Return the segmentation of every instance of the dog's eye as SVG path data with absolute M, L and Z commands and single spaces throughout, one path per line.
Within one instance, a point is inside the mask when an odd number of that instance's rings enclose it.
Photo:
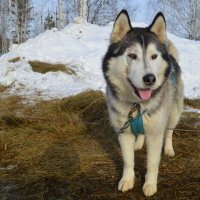
M 137 59 L 137 55 L 133 53 L 127 55 L 132 59 L 135 60 Z
M 159 56 L 157 54 L 153 54 L 151 57 L 152 60 L 154 60 Z

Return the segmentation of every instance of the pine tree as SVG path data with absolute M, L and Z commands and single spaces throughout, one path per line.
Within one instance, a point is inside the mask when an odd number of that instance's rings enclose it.
M 44 26 L 44 30 L 49 30 L 55 27 L 55 21 L 53 16 L 49 11 L 48 14 L 45 18 Z

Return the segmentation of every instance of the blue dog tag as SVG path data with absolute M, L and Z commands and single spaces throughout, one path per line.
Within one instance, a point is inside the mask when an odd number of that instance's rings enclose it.
M 142 134 L 144 134 L 144 129 L 142 115 L 143 115 L 145 111 L 143 113 L 139 113 L 137 117 L 135 118 L 132 117 L 130 120 L 131 130 L 133 134 L 137 136 L 137 135 Z

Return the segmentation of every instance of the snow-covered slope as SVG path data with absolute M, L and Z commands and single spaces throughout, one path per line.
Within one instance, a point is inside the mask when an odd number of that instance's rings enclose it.
M 18 46 L 10 52 L 0 57 L 0 84 L 10 86 L 9 94 L 15 94 L 27 96 L 31 98 L 36 98 L 40 97 L 45 99 L 54 98 L 60 98 L 78 93 L 84 90 L 91 89 L 98 90 L 96 89 L 105 90 L 105 84 L 101 70 L 101 63 L 108 46 L 110 33 L 112 29 L 112 23 L 107 26 L 102 27 L 85 23 L 86 24 L 71 24 L 61 31 L 56 30 L 56 29 L 45 32 L 35 38 L 29 40 L 25 43 Z M 182 68 L 185 85 L 185 96 L 192 98 L 196 98 L 200 97 L 200 83 L 199 79 L 200 75 L 200 59 L 198 59 L 200 51 L 200 42 L 191 41 L 174 36 L 169 33 L 169 38 L 174 42 L 180 52 L 180 56 L 181 60 L 180 64 Z M 49 72 L 44 74 L 33 72 L 31 67 L 28 63 L 28 61 L 37 61 L 35 60 L 51 63 L 60 63 L 65 64 L 75 70 L 78 76 L 68 74 L 61 72 Z M 21 60 L 15 63 L 8 62 L 11 59 L 19 56 Z M 136 26 L 144 26 L 144 24 L 136 24 Z

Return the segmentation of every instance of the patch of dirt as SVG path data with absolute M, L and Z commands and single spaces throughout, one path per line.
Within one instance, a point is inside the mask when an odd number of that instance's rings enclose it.
M 19 97 L 10 97 L 1 101 L 0 108 L 0 176 L 0 199 L 13 199 L 17 200 L 26 199 L 67 199 L 71 200 L 82 199 L 92 200 L 95 199 L 107 200 L 116 199 L 124 200 L 147 199 L 165 200 L 178 199 L 182 200 L 191 199 L 199 199 L 200 195 L 200 133 L 196 132 L 187 132 L 183 129 L 190 129 L 200 130 L 200 115 L 196 113 L 184 113 L 180 123 L 174 135 L 174 148 L 176 154 L 174 158 L 168 158 L 163 155 L 161 161 L 158 182 L 158 191 L 152 198 L 147 198 L 143 195 L 142 186 L 144 182 L 146 163 L 146 148 L 136 152 L 135 173 L 136 171 L 136 182 L 134 187 L 131 191 L 124 193 L 118 191 L 117 186 L 122 174 L 122 160 L 119 146 L 116 135 L 111 127 L 109 123 L 108 113 L 105 98 L 101 92 L 89 91 L 78 95 L 58 100 L 46 101 L 40 102 L 34 105 L 23 104 Z

